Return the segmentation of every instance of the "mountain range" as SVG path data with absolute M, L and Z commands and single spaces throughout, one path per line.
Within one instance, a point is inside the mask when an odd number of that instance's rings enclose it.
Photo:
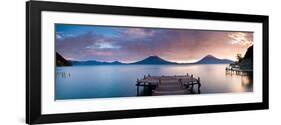
M 211 55 L 208 55 L 198 61 L 193 63 L 178 63 L 165 60 L 158 56 L 150 56 L 142 60 L 136 62 L 130 63 L 123 63 L 118 61 L 110 62 L 102 62 L 94 60 L 82 61 L 72 61 L 70 62 L 74 65 L 120 65 L 139 64 L 143 64 L 150 65 L 148 64 L 161 65 L 178 64 L 229 64 L 234 62 L 232 60 L 224 59 L 220 59 L 215 57 Z
M 102 62 L 94 60 L 90 60 L 86 61 L 72 61 L 70 62 L 74 65 L 120 65 L 125 63 L 118 62 L 120 61 L 108 62 Z

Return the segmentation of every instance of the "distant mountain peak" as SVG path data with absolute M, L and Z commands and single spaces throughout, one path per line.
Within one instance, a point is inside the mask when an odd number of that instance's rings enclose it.
M 210 55 L 205 56 L 206 59 L 206 57 L 211 58 L 217 58 L 215 56 L 208 54 Z
M 195 63 L 198 64 L 226 64 L 233 63 L 233 61 L 232 60 L 224 59 L 220 59 L 212 55 L 208 55 L 204 57 L 197 62 Z
M 154 55 L 152 56 L 150 56 L 140 61 L 133 63 L 131 64 L 175 64 L 177 63 L 167 61 L 158 56 Z
M 150 56 L 145 59 L 161 59 L 164 60 L 158 56 L 154 55 L 152 56 Z
M 122 64 L 122 63 L 118 61 L 115 61 L 111 62 L 111 64 Z
M 114 61 L 111 63 L 121 63 L 118 61 Z

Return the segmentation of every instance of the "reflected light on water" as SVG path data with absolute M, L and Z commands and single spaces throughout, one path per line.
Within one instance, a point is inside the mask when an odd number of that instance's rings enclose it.
M 249 85 L 251 81 L 250 80 L 248 77 L 242 76 L 241 77 L 241 83 L 244 87 L 245 86 Z
M 234 74 L 229 74 L 225 72 L 225 67 L 228 65 L 222 64 L 217 65 L 117 65 L 95 66 L 83 66 L 61 67 L 56 67 L 56 90 L 55 94 L 56 99 L 71 99 L 94 98 L 99 98 L 122 97 L 130 97 L 137 96 L 136 81 L 138 79 L 143 78 L 144 75 L 163 76 L 161 75 L 169 76 L 180 75 L 193 74 L 195 78 L 200 77 L 201 83 L 202 85 L 200 89 L 201 94 L 218 93 L 226 93 L 249 92 L 253 92 L 253 77 L 244 75 Z
M 250 89 L 252 92 L 253 88 L 253 76 L 251 75 L 243 75 L 245 76 L 241 76 L 241 85 L 245 88 Z

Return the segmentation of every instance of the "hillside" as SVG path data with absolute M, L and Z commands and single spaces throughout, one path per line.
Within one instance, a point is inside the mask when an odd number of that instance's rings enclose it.
M 243 69 L 252 70 L 253 68 L 253 46 L 252 46 L 248 48 L 243 58 L 239 64 L 238 62 L 238 64 L 242 70 Z
M 67 60 L 58 53 L 56 51 L 56 66 L 71 66 L 72 65 L 70 61 Z

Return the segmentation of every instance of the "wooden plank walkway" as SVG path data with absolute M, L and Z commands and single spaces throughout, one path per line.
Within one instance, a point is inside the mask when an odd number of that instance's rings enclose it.
M 200 80 L 199 76 L 197 79 L 192 76 L 194 75 L 190 75 L 186 74 L 188 75 L 172 76 L 149 76 L 151 75 L 144 76 L 144 78 L 139 80 L 138 78 L 137 81 L 137 87 L 141 86 L 145 87 L 149 87 L 153 88 L 152 91 L 152 95 L 181 95 L 190 93 L 189 90 L 190 92 L 189 88 L 192 89 L 194 85 L 198 85 L 198 90 L 199 90 L 201 86 Z

